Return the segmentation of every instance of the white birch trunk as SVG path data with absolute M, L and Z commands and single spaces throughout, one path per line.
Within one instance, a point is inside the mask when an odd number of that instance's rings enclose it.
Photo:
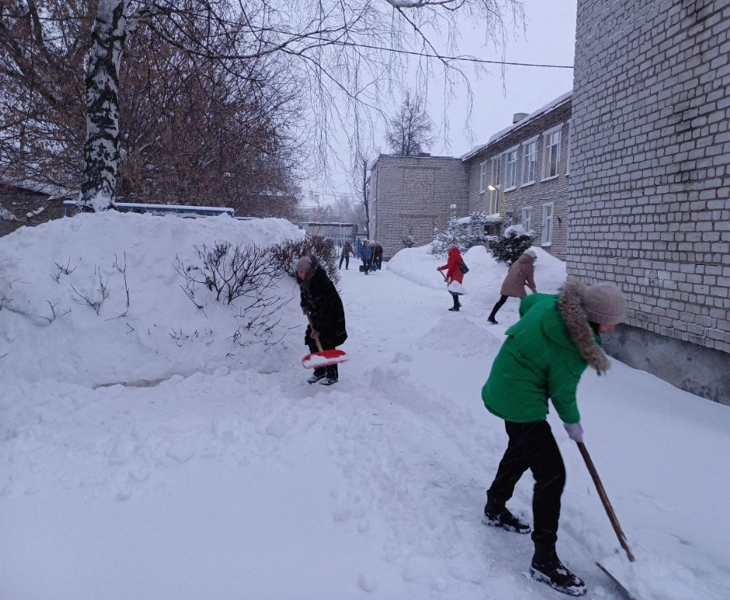
M 121 58 L 126 35 L 126 28 L 129 0 L 100 0 L 96 17 L 92 30 L 92 41 L 86 78 L 87 130 L 84 148 L 84 171 L 79 203 L 84 210 L 91 211 L 105 210 L 114 206 L 119 160 L 119 75 Z

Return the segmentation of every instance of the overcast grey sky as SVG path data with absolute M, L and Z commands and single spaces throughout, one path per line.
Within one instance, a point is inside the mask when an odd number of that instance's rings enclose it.
M 444 86 L 438 75 L 429 83 L 428 98 L 428 112 L 439 127 L 445 114 L 450 122 L 448 141 L 441 136 L 437 144 L 430 149 L 431 154 L 459 156 L 467 152 L 473 145 L 485 143 L 491 135 L 511 124 L 513 114 L 517 112 L 531 113 L 572 88 L 573 70 L 509 66 L 503 74 L 499 66 L 493 65 L 478 80 L 471 68 L 466 67 L 474 97 L 472 116 L 469 122 L 474 138 L 472 143 L 465 129 L 467 110 L 467 93 L 463 85 L 455 89 L 456 97 L 449 105 L 444 113 Z M 524 0 L 527 22 L 526 32 L 517 31 L 509 36 L 506 48 L 506 61 L 566 65 L 573 65 L 575 42 L 576 0 Z M 459 47 L 460 53 L 490 60 L 502 60 L 501 52 L 492 46 L 484 46 L 483 30 L 464 26 Z M 305 183 L 303 192 L 311 189 L 322 193 L 326 202 L 336 194 L 350 194 L 346 174 L 339 167 L 334 167 L 333 186 L 327 186 L 321 181 L 312 180 Z M 380 132 L 380 151 L 387 154 L 384 133 Z

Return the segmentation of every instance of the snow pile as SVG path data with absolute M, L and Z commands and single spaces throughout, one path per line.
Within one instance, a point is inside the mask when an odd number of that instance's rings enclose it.
M 205 306 L 199 310 L 180 287 L 185 281 L 175 268 L 176 257 L 186 265 L 202 264 L 193 246 L 212 245 L 217 241 L 267 246 L 287 238 L 299 238 L 304 234 L 288 221 L 276 219 L 241 221 L 225 216 L 195 219 L 110 212 L 97 215 L 83 214 L 20 230 L 0 240 L 0 290 L 4 370 L 31 381 L 42 375 L 57 381 L 71 381 L 91 386 L 139 380 L 150 381 L 238 364 L 253 353 L 265 356 L 259 367 L 273 370 L 286 346 L 265 352 L 261 345 L 242 346 L 257 341 L 248 335 L 233 336 L 247 320 L 239 316 L 240 305 L 224 305 L 205 289 L 199 289 L 196 296 Z M 284 279 L 276 292 L 286 301 L 298 295 L 292 280 Z M 297 301 L 280 311 L 285 318 L 282 336 L 297 317 Z M 90 304 L 100 303 L 98 313 Z
M 181 277 L 172 266 L 175 255 L 193 263 L 193 244 L 248 241 L 263 245 L 301 234 L 287 222 L 111 215 L 79 215 L 0 239 L 0 289 L 12 295 L 13 310 L 0 310 L 0 596 L 4 600 L 161 600 L 281 599 L 286 598 L 481 600 L 487 598 L 545 600 L 559 595 L 526 576 L 532 550 L 531 540 L 481 525 L 485 493 L 507 444 L 502 421 L 486 412 L 479 394 L 508 325 L 516 320 L 517 302 L 510 300 L 499 315 L 501 325 L 489 326 L 485 320 L 507 270 L 478 247 L 466 252 L 468 294 L 460 314 L 446 311 L 451 302 L 435 269 L 441 263 L 422 248 L 403 251 L 382 272 L 366 277 L 355 269 L 342 272 L 341 292 L 347 319 L 349 362 L 342 365 L 336 386 L 308 385 L 301 365 L 303 324 L 294 283 L 284 279 L 279 288 L 294 299 L 281 310 L 284 346 L 239 348 L 229 334 L 240 321 L 232 307 L 208 300 L 202 312 L 180 290 Z M 604 378 L 588 372 L 580 383 L 579 402 L 587 443 L 638 562 L 630 570 L 618 554 L 609 566 L 629 579 L 642 600 L 725 600 L 730 597 L 730 520 L 723 519 L 730 490 L 730 410 L 681 391 L 646 374 L 616 363 Z M 588 598 L 619 600 L 624 597 L 595 564 L 619 547 L 578 450 L 552 413 L 549 418 L 568 470 L 558 542 L 559 556 L 587 582 Z M 565 277 L 563 265 L 538 248 L 537 289 L 554 292 Z M 532 479 L 527 473 L 518 484 L 510 509 L 531 521 Z M 99 271 L 111 290 L 98 312 L 81 303 L 69 284 L 91 298 Z M 112 264 L 126 253 L 130 304 L 127 312 L 123 276 Z

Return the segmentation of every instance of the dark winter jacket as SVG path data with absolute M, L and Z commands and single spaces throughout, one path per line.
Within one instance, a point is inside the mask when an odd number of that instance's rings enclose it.
M 369 261 L 373 258 L 372 254 L 372 250 L 369 245 L 365 244 L 363 244 L 362 248 L 361 246 L 360 257 L 361 259 Z
M 347 241 L 342 248 L 341 253 L 341 257 L 349 257 L 349 256 L 353 251 L 351 243 Z
M 375 247 L 375 257 L 378 258 L 382 257 L 383 253 L 383 249 L 381 245 L 380 244 L 376 244 Z
M 493 363 L 490 375 L 482 390 L 482 397 L 486 407 L 490 412 L 507 421 L 523 423 L 547 419 L 549 398 L 564 423 L 577 423 L 580 419 L 576 398 L 577 385 L 587 365 L 592 366 L 599 374 L 607 369 L 610 363 L 600 346 L 600 339 L 591 328 L 582 307 L 583 286 L 579 283 L 567 283 L 560 295 L 533 294 L 524 298 L 520 305 L 520 320 L 506 331 L 507 338 Z
M 344 343 L 347 338 L 344 309 L 342 302 L 336 288 L 321 266 L 316 265 L 304 281 L 297 279 L 300 284 L 301 307 L 309 311 L 309 316 L 315 330 L 319 332 L 322 347 L 332 349 Z M 308 327 L 305 334 L 305 343 L 309 345 L 311 328 Z
M 456 281 L 462 285 L 464 275 L 458 265 L 464 261 L 458 248 L 454 247 L 449 252 L 447 264 L 439 268 L 439 270 L 447 269 L 446 277 L 448 281 Z

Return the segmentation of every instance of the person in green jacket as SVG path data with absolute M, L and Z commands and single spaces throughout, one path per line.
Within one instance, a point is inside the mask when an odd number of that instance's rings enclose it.
M 586 593 L 584 582 L 565 567 L 557 556 L 556 547 L 561 497 L 566 477 L 564 464 L 554 436 L 546 419 L 551 400 L 571 440 L 582 442 L 583 432 L 576 400 L 577 386 L 586 367 L 590 365 L 599 375 L 607 370 L 610 364 L 601 347 L 600 335 L 612 331 L 625 317 L 626 301 L 621 291 L 613 283 L 603 282 L 587 287 L 577 282 L 567 283 L 559 295 L 534 294 L 522 299 L 520 306 L 520 321 L 506 331 L 507 338 L 494 361 L 489 377 L 482 390 L 482 397 L 486 407 L 491 413 L 504 420 L 509 442 L 493 482 L 487 493 L 484 523 L 522 534 L 530 533 L 530 527 L 505 508 L 518 481 L 527 469 L 531 470 L 535 480 L 533 499 L 534 529 L 531 536 L 535 546 L 531 567 L 532 578 L 545 582 L 558 591 L 577 596 Z

